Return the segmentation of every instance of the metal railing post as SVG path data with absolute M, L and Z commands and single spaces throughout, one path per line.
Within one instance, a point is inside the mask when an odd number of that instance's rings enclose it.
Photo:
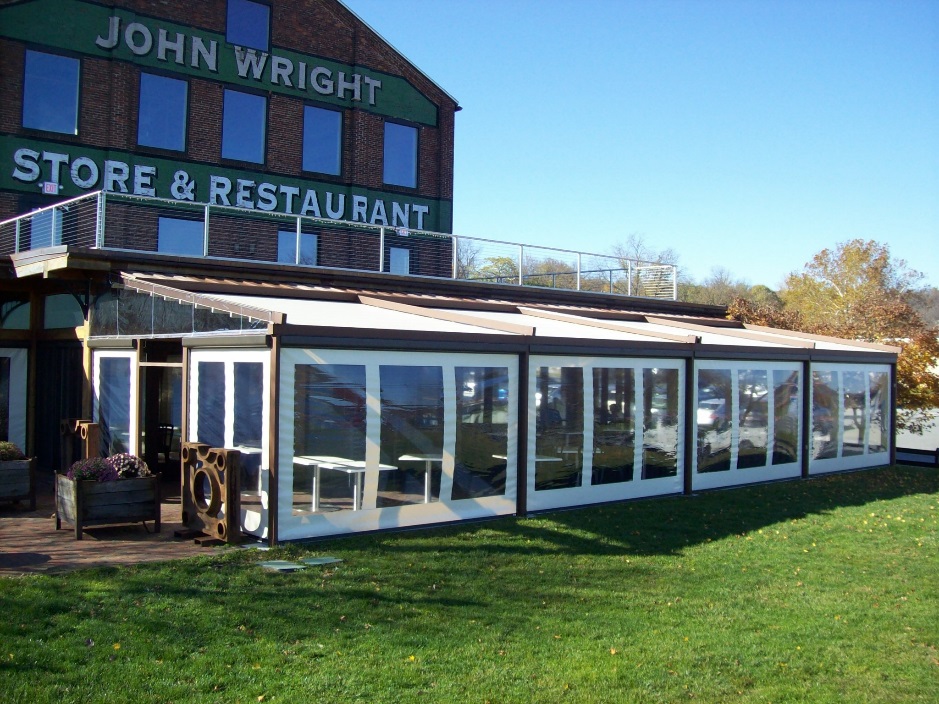
M 521 286 L 523 285 L 523 260 L 524 246 L 519 244 L 518 253 L 518 285 Z
M 672 300 L 677 300 L 677 267 L 672 264 L 671 270 L 672 268 Z
M 459 239 L 456 235 L 451 235 L 452 257 L 452 279 L 458 279 L 458 253 Z
M 209 235 L 210 213 L 210 204 L 206 203 L 205 207 L 204 216 L 203 252 L 203 257 L 208 257 L 209 249 Z
M 105 228 L 106 200 L 105 191 L 101 190 L 98 194 L 98 211 L 95 246 L 98 249 L 103 249 L 105 241 Z
M 15 222 L 15 235 L 14 252 L 19 253 L 20 249 L 21 226 L 22 218 L 18 218 Z
M 296 219 L 296 231 L 295 254 L 295 264 L 299 265 L 301 257 L 301 234 L 302 230 L 301 219 L 299 216 Z
M 576 286 L 576 290 L 581 291 L 581 275 L 582 261 L 582 257 L 581 253 L 577 253 L 577 271 Z
M 385 239 L 385 228 L 381 226 L 380 231 L 380 237 L 379 246 L 380 250 L 379 255 L 379 265 L 378 272 L 384 272 L 384 261 Z
M 627 295 L 632 295 L 632 262 L 627 259 Z

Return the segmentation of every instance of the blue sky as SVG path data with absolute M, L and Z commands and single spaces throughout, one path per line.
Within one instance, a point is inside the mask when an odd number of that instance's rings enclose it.
M 457 100 L 454 205 L 455 234 L 605 253 L 632 234 L 641 235 L 651 247 L 675 249 L 687 274 L 699 280 L 720 266 L 739 278 L 777 288 L 787 273 L 799 269 L 819 250 L 856 237 L 890 244 L 892 254 L 925 274 L 927 283 L 939 287 L 939 1 L 925 0 L 343 0 L 357 14 Z

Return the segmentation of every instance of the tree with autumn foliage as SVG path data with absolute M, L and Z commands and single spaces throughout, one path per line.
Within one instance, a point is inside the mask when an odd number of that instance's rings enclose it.
M 894 345 L 901 348 L 897 364 L 897 423 L 899 428 L 918 434 L 933 423 L 939 408 L 939 328 L 924 321 L 913 305 L 921 291 L 921 274 L 909 268 L 904 260 L 892 259 L 887 244 L 855 239 L 817 253 L 801 272 L 790 273 L 779 293 L 780 303 L 759 303 L 737 298 L 728 309 L 730 316 L 744 322 L 831 336 Z

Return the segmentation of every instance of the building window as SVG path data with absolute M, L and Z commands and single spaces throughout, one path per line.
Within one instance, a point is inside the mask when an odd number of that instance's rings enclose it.
M 78 134 L 78 100 L 80 63 L 78 59 L 35 51 L 26 50 L 23 102 L 23 127 L 72 135 Z
M 278 231 L 278 262 L 313 266 L 317 265 L 318 245 L 318 236 L 301 232 L 299 259 L 297 255 L 297 233 L 293 231 Z
M 230 44 L 262 51 L 269 51 L 270 43 L 270 6 L 250 0 L 228 0 L 227 25 L 226 39 Z
M 417 128 L 390 122 L 385 122 L 384 137 L 384 162 L 383 180 L 385 184 L 415 188 L 417 184 L 417 169 L 418 135 Z
M 264 163 L 267 101 L 263 96 L 225 89 L 224 98 L 222 139 L 222 158 L 258 163 Z
M 389 266 L 389 272 L 395 274 L 406 275 L 410 273 L 410 252 L 408 248 L 394 247 L 390 247 Z
M 185 151 L 188 86 L 187 81 L 141 72 L 138 119 L 138 135 L 137 140 L 139 145 L 177 151 Z
M 158 223 L 158 252 L 183 256 L 194 256 L 199 257 L 203 256 L 204 227 L 202 221 L 182 219 L 178 218 L 160 217 Z
M 306 106 L 304 110 L 303 154 L 303 170 L 339 176 L 341 167 L 342 112 L 310 106 Z

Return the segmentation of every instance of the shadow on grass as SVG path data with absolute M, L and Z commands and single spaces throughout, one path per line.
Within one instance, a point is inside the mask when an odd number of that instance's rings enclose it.
M 482 540 L 478 542 L 479 549 L 508 551 L 595 555 L 631 553 L 639 555 L 672 555 L 692 545 L 750 532 L 774 524 L 826 513 L 840 507 L 857 506 L 919 493 L 939 493 L 939 472 L 933 469 L 901 466 L 883 468 L 710 491 L 688 496 L 654 498 L 547 513 L 523 519 L 503 519 L 478 525 L 442 528 L 433 532 L 398 534 L 384 549 L 435 551 L 431 535 L 505 530 L 523 537 L 526 541 L 500 542 L 497 546 Z M 466 541 L 466 550 L 473 550 L 474 541 Z

